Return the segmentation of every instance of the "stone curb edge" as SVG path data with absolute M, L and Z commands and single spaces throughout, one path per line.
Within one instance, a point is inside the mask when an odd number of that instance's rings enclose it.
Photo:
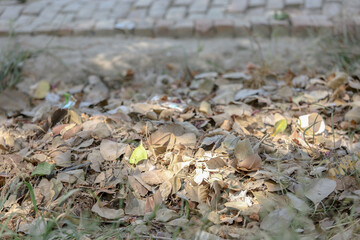
M 63 36 L 100 36 L 120 34 L 131 36 L 180 38 L 202 37 L 206 38 L 215 37 L 249 37 L 249 36 L 270 38 L 271 37 L 308 37 L 326 34 L 342 34 L 345 32 L 354 36 L 360 39 L 360 17 L 355 17 L 351 19 L 332 21 L 323 15 L 312 16 L 296 15 L 290 15 L 288 19 L 282 20 L 269 19 L 261 16 L 252 18 L 248 20 L 236 19 L 209 19 L 187 20 L 178 21 L 165 19 L 161 19 L 156 21 L 150 20 L 133 20 L 125 19 L 116 21 L 114 20 L 105 20 L 95 21 L 93 20 L 81 21 L 57 25 L 44 23 L 40 25 L 35 25 L 17 24 L 17 22 L 4 21 L 0 21 L 0 36 L 6 36 L 11 33 L 17 35 L 39 35 L 41 34 Z

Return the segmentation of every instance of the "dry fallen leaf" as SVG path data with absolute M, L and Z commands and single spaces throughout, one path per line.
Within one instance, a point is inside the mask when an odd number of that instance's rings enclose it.
M 299 117 L 298 123 L 299 123 L 301 129 L 304 131 L 306 135 L 313 135 L 313 134 L 317 135 L 323 133 L 325 129 L 325 123 L 323 119 L 320 115 L 316 113 L 312 113 L 312 114 L 303 115 Z
M 335 190 L 336 186 L 336 181 L 329 179 L 325 178 L 322 178 L 318 179 L 313 179 L 311 183 L 309 184 L 308 189 L 305 193 L 305 196 L 311 200 L 314 204 L 317 204 L 327 197 Z
M 125 153 L 126 144 L 119 143 L 112 141 L 111 141 L 107 139 L 103 139 L 100 145 L 100 152 L 102 156 L 105 160 L 111 161 L 115 160 L 120 156 Z
M 92 211 L 96 213 L 100 216 L 107 219 L 118 219 L 124 216 L 124 210 L 122 209 L 118 209 L 118 210 L 105 207 L 102 206 L 101 207 L 99 202 L 95 203 L 97 204 L 94 204 L 91 210 Z
M 150 185 L 157 185 L 165 182 L 172 178 L 174 174 L 173 173 L 172 171 L 166 170 L 154 170 L 152 171 L 148 171 L 141 174 L 141 179 L 146 183 Z
M 49 92 L 50 88 L 50 84 L 46 81 L 40 81 L 37 85 L 34 93 L 33 96 L 36 99 L 41 99 L 45 98 L 46 94 Z

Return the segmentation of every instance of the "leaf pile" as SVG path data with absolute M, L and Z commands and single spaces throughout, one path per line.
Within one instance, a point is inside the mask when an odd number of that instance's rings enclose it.
M 359 137 L 360 109 L 360 82 L 358 77 L 339 72 L 327 76 L 319 75 L 314 76 L 267 73 L 259 76 L 260 68 L 250 63 L 246 71 L 221 74 L 214 72 L 193 75 L 189 82 L 184 79 L 172 82 L 163 88 L 165 94 L 136 94 L 133 90 L 135 85 L 110 90 L 97 76 L 90 76 L 87 84 L 71 88 L 65 97 L 45 82 L 40 82 L 33 95 L 36 105 L 25 104 L 11 111 L 5 107 L 7 116 L 2 118 L 0 133 L 1 236 L 10 238 L 14 236 L 43 237 L 48 239 L 72 237 L 87 233 L 88 240 L 102 236 L 124 238 L 149 238 L 212 239 L 216 237 L 227 239 L 270 239 L 294 239 L 299 236 L 309 239 L 332 237 L 336 239 L 359 237 L 360 188 L 358 175 L 360 170 L 360 141 Z M 9 95 L 2 95 L 2 103 Z

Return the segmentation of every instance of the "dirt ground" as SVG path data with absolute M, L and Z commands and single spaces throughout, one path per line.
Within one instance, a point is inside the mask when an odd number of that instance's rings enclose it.
M 106 80 L 119 79 L 130 69 L 136 73 L 134 78 L 143 83 L 150 83 L 154 81 L 155 76 L 166 72 L 169 65 L 181 72 L 187 67 L 191 70 L 200 72 L 213 71 L 221 72 L 238 71 L 244 70 L 248 62 L 265 65 L 276 73 L 285 72 L 290 70 L 296 74 L 313 72 L 324 73 L 333 70 L 330 62 L 323 58 L 318 60 L 318 53 L 322 50 L 319 44 L 320 39 L 302 39 L 286 38 L 269 40 L 265 39 L 183 39 L 179 40 L 173 39 L 127 38 L 123 36 L 103 37 L 86 37 L 18 36 L 14 38 L 0 38 L 0 51 L 6 51 L 15 46 L 36 52 L 36 56 L 30 59 L 24 67 L 27 76 L 25 80 L 19 87 L 23 91 L 27 92 L 26 88 L 40 80 L 46 80 L 52 83 L 61 82 L 63 87 L 82 82 L 91 73 L 102 77 Z
M 360 82 L 356 62 L 359 58 L 355 48 L 340 48 L 344 42 L 333 43 L 323 38 L 295 39 L 158 39 L 114 37 L 82 37 L 18 36 L 14 38 L 0 38 L 0 54 L 21 49 L 31 51 L 31 57 L 24 62 L 15 61 L 13 71 L 8 70 L 2 80 L 5 84 L 15 74 L 25 77 L 14 89 L 8 88 L 0 94 L 0 238 L 17 239 L 282 239 L 358 239 L 360 231 L 360 181 L 359 129 L 360 117 Z

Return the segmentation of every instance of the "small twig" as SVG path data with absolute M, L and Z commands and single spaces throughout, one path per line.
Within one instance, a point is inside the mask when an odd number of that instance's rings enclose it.
M 91 164 L 91 162 L 87 162 L 85 163 L 71 167 L 67 168 L 62 170 L 61 172 L 66 172 L 78 169 L 79 168 L 83 168 L 81 167 L 87 166 Z

